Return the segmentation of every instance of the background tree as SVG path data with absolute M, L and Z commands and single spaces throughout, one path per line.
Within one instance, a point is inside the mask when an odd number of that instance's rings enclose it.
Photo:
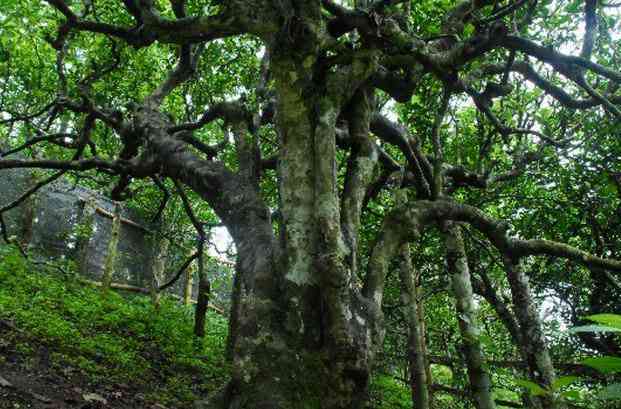
M 64 175 L 108 187 L 114 200 L 138 200 L 166 184 L 182 197 L 188 215 L 202 240 L 201 225 L 192 206 L 208 208 L 230 232 L 238 254 L 229 332 L 234 371 L 229 385 L 212 404 L 233 408 L 290 408 L 295 407 L 356 408 L 366 405 L 369 377 L 386 334 L 385 317 L 396 259 L 414 257 L 402 262 L 403 299 L 409 303 L 448 285 L 443 248 L 456 299 L 460 334 L 438 334 L 460 347 L 468 367 L 469 396 L 477 408 L 490 408 L 496 404 L 490 389 L 494 380 L 487 371 L 469 282 L 502 320 L 531 381 L 550 390 L 556 385 L 556 373 L 535 298 L 544 288 L 571 300 L 574 321 L 585 311 L 605 309 L 619 290 L 618 232 L 605 233 L 618 220 L 619 198 L 619 53 L 617 8 L 597 1 L 511 1 L 471 0 L 456 2 L 262 0 L 242 1 L 125 0 L 121 2 L 47 0 L 47 6 L 25 0 L 7 2 L 2 14 L 3 136 L 11 147 L 4 154 L 22 152 L 28 157 L 1 159 L 0 168 L 38 168 L 53 171 L 25 195 Z M 419 308 L 407 305 L 404 313 L 419 352 L 439 341 Z M 421 372 L 432 393 L 429 361 L 416 352 L 410 371 L 419 390 Z M 524 398 L 528 407 L 562 407 L 552 394 Z M 611 349 L 614 341 L 592 336 L 590 343 Z

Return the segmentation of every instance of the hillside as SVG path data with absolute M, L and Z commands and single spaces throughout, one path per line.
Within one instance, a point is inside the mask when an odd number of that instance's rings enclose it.
M 164 298 L 156 311 L 148 297 L 109 293 L 104 297 L 99 289 L 84 285 L 73 275 L 63 276 L 49 268 L 35 267 L 7 248 L 0 249 L 0 408 L 81 408 L 102 407 L 125 408 L 187 408 L 221 387 L 227 380 L 228 368 L 224 358 L 224 349 L 227 321 L 215 313 L 209 313 L 208 334 L 204 340 L 197 342 L 192 333 L 192 311 L 172 299 Z

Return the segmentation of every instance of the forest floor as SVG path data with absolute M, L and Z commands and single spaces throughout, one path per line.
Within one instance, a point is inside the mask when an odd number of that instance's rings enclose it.
M 226 384 L 230 376 L 230 367 L 224 356 L 228 320 L 212 311 L 208 314 L 206 338 L 198 339 L 193 335 L 193 308 L 182 305 L 174 298 L 163 297 L 157 309 L 148 297 L 112 292 L 104 295 L 100 288 L 87 285 L 72 273 L 61 273 L 56 269 L 31 265 L 19 253 L 0 245 L 0 409 L 183 409 L 196 408 Z M 378 374 L 371 384 L 372 407 L 376 409 L 411 409 L 410 392 L 408 386 L 397 382 L 390 376 Z M 71 271 L 71 267 L 63 266 L 64 272 Z
M 10 346 L 3 345 L 2 353 L 5 361 L 0 366 L 0 409 L 32 408 L 37 409 L 68 408 L 92 409 L 106 407 L 112 407 L 121 409 L 140 408 L 161 409 L 166 407 L 157 403 L 151 404 L 145 400 L 145 391 L 122 384 L 95 384 L 80 376 L 71 376 L 50 366 L 49 359 L 49 354 L 46 348 L 42 346 L 38 349 L 36 354 L 26 357 L 15 351 L 9 352 Z M 0 334 L 0 340 L 5 341 L 7 332 L 3 330 Z
M 34 268 L 16 254 L 0 247 L 0 409 L 34 408 L 39 409 L 78 409 L 114 408 L 125 409 L 163 409 L 192 408 L 223 386 L 230 375 L 224 356 L 226 334 L 226 319 L 210 311 L 208 318 L 208 336 L 198 341 L 192 333 L 193 310 L 172 299 L 163 298 L 158 309 L 147 296 L 122 296 L 116 293 L 103 294 L 99 288 L 86 286 L 74 277 Z

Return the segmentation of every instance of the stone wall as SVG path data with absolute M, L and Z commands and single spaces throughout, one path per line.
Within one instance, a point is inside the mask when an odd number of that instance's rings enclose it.
M 101 278 L 107 253 L 112 220 L 106 214 L 113 214 L 115 205 L 112 201 L 90 190 L 73 185 L 62 179 L 43 188 L 30 200 L 7 214 L 8 233 L 28 242 L 29 249 L 52 258 L 71 258 L 78 262 L 81 273 L 90 279 L 97 280 Z M 153 256 L 151 237 L 140 227 L 142 223 L 138 217 L 130 211 L 122 207 L 121 218 L 134 223 L 122 223 L 121 238 L 119 245 L 119 256 L 116 262 L 114 280 L 134 285 L 143 286 L 149 282 Z M 0 207 L 14 200 L 27 190 L 31 182 L 30 171 L 0 171 Z M 86 203 L 91 203 L 98 211 L 94 212 L 90 221 L 92 234 L 88 237 L 81 237 L 81 229 L 85 220 Z M 31 230 L 29 239 L 23 237 L 24 232 Z
M 82 276 L 95 281 L 101 281 L 107 255 L 115 203 L 94 191 L 76 186 L 62 179 L 44 187 L 30 199 L 15 209 L 5 213 L 9 235 L 16 236 L 23 242 L 27 242 L 30 252 L 54 259 L 62 258 L 74 260 Z M 113 282 L 148 288 L 151 282 L 153 267 L 161 247 L 152 231 L 157 227 L 151 226 L 132 211 L 121 206 L 121 231 L 117 258 L 114 271 Z M 32 171 L 22 169 L 0 170 L 0 207 L 12 202 L 23 194 L 34 182 Z M 205 267 L 214 286 L 213 300 L 218 304 L 227 307 L 232 271 L 231 266 L 211 262 Z M 163 257 L 170 277 L 189 255 L 180 249 L 171 247 Z M 180 279 L 168 292 L 183 296 L 184 280 Z M 198 280 L 194 279 L 193 296 L 196 297 Z

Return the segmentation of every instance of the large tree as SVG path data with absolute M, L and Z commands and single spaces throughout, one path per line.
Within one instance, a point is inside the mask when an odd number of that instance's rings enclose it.
M 46 1 L 47 5 L 25 0 L 9 1 L 2 17 L 3 133 L 7 146 L 0 168 L 40 168 L 56 172 L 43 178 L 27 194 L 66 174 L 77 178 L 114 180 L 111 198 L 123 201 L 154 185 L 175 187 L 202 239 L 205 234 L 191 207 L 203 200 L 224 224 L 235 242 L 237 257 L 230 336 L 233 371 L 229 385 L 211 405 L 228 408 L 361 408 L 366 404 L 369 377 L 385 333 L 382 310 L 387 274 L 398 269 L 410 332 L 410 360 L 416 408 L 429 408 L 425 334 L 416 286 L 422 281 L 413 264 L 424 251 L 426 232 L 436 229 L 443 242 L 462 336 L 472 399 L 477 408 L 494 408 L 489 375 L 478 336 L 472 284 L 491 303 L 506 324 L 534 382 L 549 388 L 556 378 L 527 274 L 534 256 L 561 257 L 600 273 L 600 279 L 615 282 L 621 266 L 605 248 L 595 254 L 549 239 L 555 229 L 512 224 L 512 215 L 490 205 L 506 185 L 511 196 L 534 187 L 522 181 L 536 179 L 545 185 L 547 175 L 532 170 L 551 165 L 558 156 L 568 165 L 592 145 L 599 171 L 620 186 L 617 144 L 621 114 L 619 46 L 613 42 L 618 23 L 606 13 L 617 9 L 596 0 L 580 2 L 470 0 L 464 1 L 200 0 Z M 494 299 L 493 288 L 470 274 L 480 266 L 468 258 L 463 231 L 473 232 L 492 246 L 508 279 L 512 308 Z M 558 405 L 550 396 L 524 399 L 529 406 L 550 408 Z M 528 212 L 528 200 L 515 211 Z

